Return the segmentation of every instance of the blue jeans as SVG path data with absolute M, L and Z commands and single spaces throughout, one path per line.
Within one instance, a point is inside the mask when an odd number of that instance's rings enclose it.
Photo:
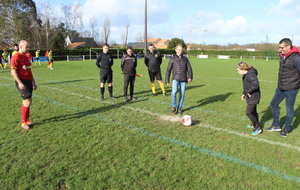
M 270 104 L 271 110 L 272 110 L 273 120 L 272 126 L 279 126 L 279 118 L 280 112 L 279 105 L 285 98 L 286 100 L 286 111 L 287 115 L 286 116 L 285 127 L 288 131 L 289 130 L 291 129 L 291 125 L 294 117 L 294 106 L 297 94 L 299 90 L 300 89 L 292 90 L 288 90 L 284 91 L 277 88 L 274 95 L 272 100 Z
M 174 107 L 180 109 L 182 108 L 184 99 L 184 95 L 186 86 L 186 82 L 182 82 L 175 80 L 173 80 L 172 83 L 172 95 L 171 93 L 172 99 L 172 107 Z M 178 105 L 177 107 L 176 100 L 176 96 L 178 89 L 179 86 L 180 95 Z

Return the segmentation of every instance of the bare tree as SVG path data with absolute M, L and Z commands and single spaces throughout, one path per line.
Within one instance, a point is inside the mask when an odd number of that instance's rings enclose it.
M 124 48 L 126 48 L 127 44 L 128 36 L 129 25 L 128 23 L 125 27 L 125 31 L 122 35 L 121 38 L 122 36 L 122 43 Z
M 96 36 L 98 36 L 98 33 L 96 29 L 97 29 L 98 24 L 98 20 L 94 15 L 91 19 L 90 17 L 89 24 L 91 31 L 91 35 L 94 39 L 96 42 Z
M 142 32 L 140 32 L 136 38 L 135 40 L 138 42 L 144 42 L 144 38 L 145 40 L 144 35 L 146 35 Z M 147 35 L 147 38 L 150 38 L 151 36 L 151 35 L 149 32 Z
M 110 32 L 110 22 L 108 18 L 107 17 L 104 21 L 103 26 L 103 32 L 102 30 L 103 36 L 103 41 L 104 43 L 108 43 Z

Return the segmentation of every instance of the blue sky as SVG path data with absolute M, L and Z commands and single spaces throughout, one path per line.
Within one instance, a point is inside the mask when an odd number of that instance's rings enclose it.
M 230 43 L 246 44 L 251 43 L 259 43 L 268 41 L 271 43 L 276 43 L 281 39 L 285 37 L 292 38 L 295 45 L 300 45 L 300 0 L 248 0 L 243 1 L 239 0 L 216 0 L 212 1 L 194 0 L 148 0 L 148 36 L 155 38 L 171 39 L 175 37 L 184 39 L 187 44 L 192 40 L 193 43 L 217 44 L 226 45 Z M 35 0 L 39 13 L 44 13 L 45 5 L 49 5 L 53 13 L 48 15 L 53 15 L 63 18 L 60 7 L 63 5 L 74 6 L 76 3 L 80 5 L 84 24 L 84 30 L 88 30 L 90 21 L 94 18 L 99 33 L 98 38 L 101 39 L 101 31 L 104 19 L 109 18 L 111 26 L 111 32 L 110 41 L 120 43 L 127 24 L 129 24 L 129 42 L 137 41 L 144 31 L 144 0 L 77 0 L 73 1 L 69 0 L 53 0 L 49 1 L 39 0 Z M 209 30 L 207 31 L 193 31 L 191 39 L 190 30 Z

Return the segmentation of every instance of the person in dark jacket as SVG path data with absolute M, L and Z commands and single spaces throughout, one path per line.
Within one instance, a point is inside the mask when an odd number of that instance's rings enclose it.
M 242 77 L 243 83 L 243 91 L 241 99 L 244 100 L 246 99 L 247 106 L 246 110 L 246 114 L 250 120 L 251 120 L 252 124 L 245 127 L 249 127 L 253 128 L 253 133 L 252 131 L 251 135 L 255 136 L 261 133 L 262 131 L 259 124 L 259 120 L 257 110 L 257 104 L 259 103 L 260 99 L 260 91 L 259 82 L 257 77 L 258 73 L 256 69 L 253 67 L 244 62 L 240 62 L 237 67 L 238 73 L 244 77 Z
M 182 110 L 183 104 L 186 85 L 186 82 L 191 82 L 193 78 L 193 74 L 191 65 L 187 57 L 183 56 L 183 49 L 182 45 L 177 45 L 175 51 L 176 51 L 176 55 L 171 58 L 170 59 L 166 72 L 166 84 L 169 85 L 170 83 L 170 75 L 172 70 L 172 95 L 171 93 L 172 99 L 172 107 L 170 111 L 171 113 L 175 113 L 182 114 Z M 176 96 L 178 89 L 179 86 L 180 95 L 179 100 L 177 106 L 176 100 Z
M 101 99 L 103 102 L 104 98 L 105 86 L 104 86 L 106 82 L 108 83 L 108 87 L 109 95 L 111 99 L 116 99 L 113 95 L 113 88 L 112 84 L 113 76 L 113 72 L 111 67 L 113 66 L 113 58 L 112 54 L 109 53 L 109 46 L 108 44 L 104 44 L 102 50 L 102 51 L 99 55 L 96 62 L 97 67 L 100 69 L 100 89 Z
M 127 53 L 122 57 L 121 64 L 121 68 L 123 72 L 124 76 L 124 98 L 125 102 L 128 102 L 130 100 L 137 100 L 137 98 L 133 96 L 134 92 L 134 84 L 136 76 L 136 73 L 137 59 L 133 53 L 133 51 L 132 47 L 128 46 L 126 51 Z M 127 98 L 127 94 L 128 86 L 130 83 L 130 99 Z
M 294 106 L 296 99 L 300 86 L 300 57 L 298 48 L 292 45 L 292 41 L 288 38 L 283 38 L 285 39 L 280 40 L 279 44 L 280 56 L 278 80 L 278 86 L 276 90 L 270 105 L 272 112 L 273 118 L 273 122 L 270 128 L 266 129 L 269 131 L 281 131 L 280 136 L 285 138 L 291 130 L 292 126 L 291 126 L 294 116 Z M 286 98 L 286 114 L 287 112 L 285 124 L 282 131 L 279 122 L 279 114 L 280 116 L 279 104 Z
M 156 91 L 155 82 L 154 84 L 155 78 L 156 78 L 159 83 L 161 89 L 164 96 L 166 96 L 165 88 L 162 79 L 160 66 L 162 62 L 162 58 L 160 52 L 156 50 L 154 44 L 150 44 L 148 48 L 149 48 L 149 51 L 146 53 L 144 61 L 147 67 L 150 79 L 151 85 L 152 95 L 155 96 L 156 96 Z

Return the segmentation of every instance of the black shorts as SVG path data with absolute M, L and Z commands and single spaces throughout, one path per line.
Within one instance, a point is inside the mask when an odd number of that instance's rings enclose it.
M 25 89 L 21 90 L 20 90 L 17 82 L 16 81 L 16 86 L 20 93 L 23 100 L 30 99 L 32 98 L 32 94 L 33 88 L 32 80 L 22 80 L 21 78 L 21 80 L 25 87 Z
M 36 57 L 36 61 L 39 61 L 41 59 L 38 57 Z
M 101 83 L 107 83 L 105 82 L 109 83 L 112 83 L 113 75 L 111 74 L 113 74 L 112 70 L 101 70 L 100 73 L 100 79 Z
M 161 71 L 155 72 L 153 72 L 149 71 L 149 73 L 150 81 L 154 81 L 156 77 L 157 80 L 162 80 Z

